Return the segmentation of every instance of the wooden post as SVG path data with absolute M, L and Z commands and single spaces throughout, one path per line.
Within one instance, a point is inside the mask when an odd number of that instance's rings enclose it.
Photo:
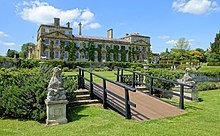
M 120 82 L 123 83 L 123 69 L 121 69 L 121 71 Z
M 85 89 L 85 85 L 84 74 L 84 70 L 82 70 L 82 76 L 81 81 L 82 79 L 82 89 Z
M 153 79 L 154 78 L 150 77 L 150 82 L 149 95 L 153 96 L 151 95 L 153 95 Z
M 117 70 L 117 77 L 116 81 L 119 82 L 119 71 L 120 71 L 118 67 Z
M 129 103 L 129 94 L 128 89 L 125 88 L 125 110 L 126 114 L 125 112 L 126 119 L 131 119 L 131 111 Z
M 107 98 L 106 85 L 106 81 L 107 80 L 103 79 L 103 108 L 106 109 L 107 109 Z
M 81 69 L 79 68 L 78 83 L 78 89 L 81 89 L 82 88 L 81 77 Z
M 184 109 L 184 85 L 180 85 L 180 96 L 179 107 L 182 109 Z
M 90 75 L 90 99 L 93 99 L 93 76 L 91 72 Z
M 132 83 L 132 87 L 136 88 L 135 87 L 135 73 L 133 71 Z

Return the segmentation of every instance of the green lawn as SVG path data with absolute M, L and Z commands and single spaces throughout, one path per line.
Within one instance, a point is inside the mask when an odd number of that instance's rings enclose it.
M 203 66 L 197 71 L 202 72 L 215 72 L 220 73 L 220 66 Z
M 93 72 L 99 75 L 114 81 L 116 81 L 116 75 L 114 73 L 118 72 L 116 71 L 105 71 L 101 72 Z M 79 73 L 77 72 L 63 72 L 63 75 L 66 76 L 76 75 Z M 93 80 L 96 82 L 102 82 L 102 79 L 99 78 L 95 76 L 93 76 Z M 88 72 L 85 72 L 85 77 L 89 79 L 89 75 L 90 76 Z M 132 74 L 129 72 L 124 72 L 124 74 Z
M 73 108 L 69 114 L 71 121 L 67 124 L 55 126 L 49 126 L 49 127 L 34 121 L 3 120 L 0 120 L 0 135 L 32 135 L 37 136 L 48 135 L 63 135 L 67 136 L 72 135 L 78 135 L 76 136 L 85 135 L 91 136 L 95 135 L 124 136 L 130 135 L 133 136 L 140 135 L 147 136 L 145 135 L 153 136 L 151 135 L 178 136 L 202 136 L 206 135 L 215 136 L 220 135 L 220 90 L 216 90 L 212 91 L 200 92 L 200 97 L 202 101 L 197 103 L 191 102 L 186 103 L 188 113 L 179 116 L 156 120 L 143 122 L 138 122 L 131 120 L 127 120 L 123 117 L 117 113 L 111 110 L 106 110 L 99 106 L 85 106 L 77 107 Z

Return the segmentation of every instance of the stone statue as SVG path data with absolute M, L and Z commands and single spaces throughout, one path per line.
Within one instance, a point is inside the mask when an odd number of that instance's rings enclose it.
M 63 87 L 63 82 L 61 73 L 61 69 L 57 67 L 56 66 L 53 70 L 53 74 L 51 79 L 47 88 L 48 88 L 48 92 L 47 97 L 48 101 L 55 101 L 62 100 L 66 100 L 66 94 Z
M 189 85 L 191 85 L 195 84 L 195 80 L 194 82 L 192 78 L 189 74 L 190 68 L 186 68 L 185 71 L 185 73 L 182 79 L 177 79 L 178 82 L 181 83 Z

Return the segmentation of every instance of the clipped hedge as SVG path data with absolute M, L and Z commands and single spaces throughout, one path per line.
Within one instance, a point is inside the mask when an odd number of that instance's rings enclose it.
M 207 66 L 220 66 L 220 62 L 209 62 L 208 61 Z
M 200 82 L 198 83 L 197 84 L 198 90 L 201 91 L 212 90 L 216 89 L 220 89 L 220 83 L 218 82 Z
M 52 67 L 49 66 L 44 69 L 40 72 L 35 69 L 29 70 L 31 69 L 15 69 L 11 70 L 5 69 L 0 69 L 0 117 L 13 118 L 19 118 L 31 120 L 44 121 L 46 117 L 46 106 L 44 100 L 46 99 L 47 91 L 47 87 L 50 79 L 52 75 Z M 64 88 L 66 91 L 67 95 L 67 99 L 70 101 L 74 99 L 75 98 L 74 91 L 77 87 L 77 83 L 75 79 L 72 78 L 74 77 L 67 78 L 69 79 L 64 80 Z

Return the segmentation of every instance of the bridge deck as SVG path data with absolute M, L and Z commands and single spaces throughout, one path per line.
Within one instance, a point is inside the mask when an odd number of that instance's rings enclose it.
M 143 121 L 155 119 L 162 118 L 179 115 L 185 113 L 185 111 L 180 109 L 177 107 L 165 102 L 153 97 L 143 93 L 143 92 L 138 91 L 134 92 L 130 92 L 129 90 L 129 93 L 130 101 L 135 104 L 136 104 L 136 107 L 131 106 L 131 110 L 132 118 L 137 120 L 139 121 Z M 118 112 L 124 113 L 123 112 L 125 111 L 125 102 L 123 101 L 125 96 L 125 92 L 123 88 L 111 83 L 107 82 L 107 84 L 106 86 L 108 91 L 107 92 L 107 99 L 108 103 L 112 105 L 113 108 L 114 106 L 122 110 Z M 100 98 L 102 99 L 103 93 L 102 89 L 94 85 L 94 94 Z M 98 83 L 98 85 L 102 86 L 102 83 Z

